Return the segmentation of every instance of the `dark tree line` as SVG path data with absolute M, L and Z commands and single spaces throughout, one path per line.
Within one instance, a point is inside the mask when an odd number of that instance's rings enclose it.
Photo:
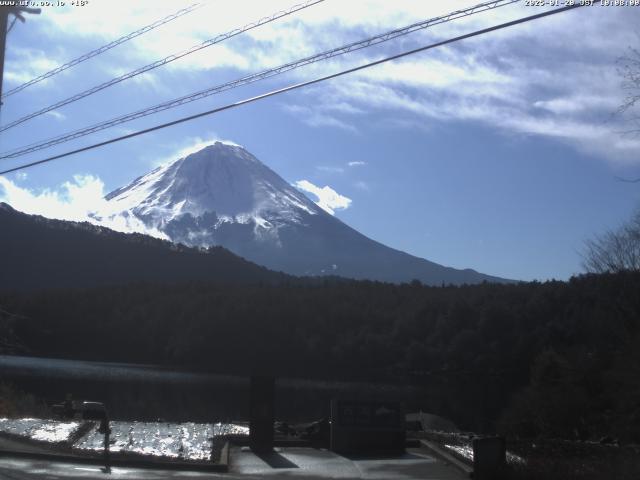
M 317 285 L 291 283 L 279 286 L 226 286 L 195 283 L 169 287 L 142 283 L 126 286 L 4 294 L 0 295 L 2 308 L 24 317 L 11 328 L 32 352 L 45 356 L 126 362 L 160 363 L 244 375 L 257 371 L 292 377 L 393 382 L 425 386 L 433 393 L 426 408 L 455 420 L 464 428 L 489 431 L 497 428 L 514 435 L 550 435 L 568 438 L 597 438 L 604 435 L 640 441 L 640 273 L 622 272 L 614 274 L 588 275 L 561 282 L 445 287 L 426 287 L 417 282 L 400 285 L 366 282 L 326 281 Z

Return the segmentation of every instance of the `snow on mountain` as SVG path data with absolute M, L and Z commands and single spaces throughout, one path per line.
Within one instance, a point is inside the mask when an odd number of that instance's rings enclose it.
M 122 222 L 131 225 L 140 224 L 148 231 L 158 232 L 175 242 L 191 246 L 220 245 L 243 257 L 274 270 L 279 270 L 296 275 L 318 275 L 331 274 L 354 278 L 399 282 L 417 279 L 429 284 L 454 283 L 475 283 L 483 281 L 504 281 L 468 269 L 459 270 L 439 265 L 380 244 L 359 233 L 325 211 L 239 145 L 219 141 L 196 152 L 162 166 L 107 195 L 103 207 L 91 215 L 96 222 L 106 225 Z
M 118 217 L 134 217 L 142 220 L 147 227 L 164 231 L 169 224 L 185 216 L 199 218 L 215 212 L 217 219 L 214 229 L 224 223 L 253 224 L 257 236 L 263 235 L 269 230 L 276 230 L 285 223 L 301 223 L 301 213 L 312 215 L 321 214 L 321 209 L 239 145 L 224 143 L 219 141 L 197 152 L 157 168 L 148 174 L 138 178 L 128 185 L 105 196 L 107 207 L 93 215 L 98 220 L 114 222 Z M 209 246 L 210 242 L 206 240 L 210 233 L 211 224 L 203 230 L 189 232 L 188 245 Z

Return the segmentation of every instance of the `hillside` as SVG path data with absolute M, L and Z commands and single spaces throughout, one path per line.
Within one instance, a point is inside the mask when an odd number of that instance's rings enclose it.
M 267 283 L 279 283 L 288 277 L 284 274 L 273 272 L 245 260 L 220 247 L 213 247 L 206 250 L 191 248 L 139 234 L 123 234 L 92 224 L 53 220 L 18 212 L 6 204 L 0 202 L 0 251 L 2 255 L 2 267 L 0 271 L 0 290 L 14 290 L 121 285 L 141 281 L 170 284 L 194 281 L 246 284 Z

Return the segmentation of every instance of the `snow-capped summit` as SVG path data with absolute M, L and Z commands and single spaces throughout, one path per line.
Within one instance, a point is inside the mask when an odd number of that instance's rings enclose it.
M 272 269 L 298 275 L 319 275 L 330 274 L 348 277 L 390 281 L 406 281 L 417 279 L 429 284 L 452 283 L 474 283 L 486 280 L 502 280 L 469 270 L 458 270 L 442 266 L 387 247 L 362 235 L 323 210 L 241 146 L 224 142 L 216 142 L 196 152 L 166 164 L 105 196 L 106 207 L 93 215 L 96 221 L 124 222 L 130 225 L 141 225 L 140 231 L 152 231 L 175 242 L 202 247 L 220 245 L 243 257 Z
M 126 213 L 132 214 L 143 220 L 148 226 L 162 230 L 171 222 L 186 215 L 196 218 L 215 212 L 219 222 L 242 223 L 255 222 L 257 226 L 268 228 L 270 220 L 300 222 L 300 212 L 312 215 L 320 213 L 321 209 L 300 192 L 291 186 L 242 147 L 217 141 L 197 152 L 164 165 L 135 180 L 130 184 L 107 195 L 108 210 L 97 214 L 103 216 L 119 215 Z

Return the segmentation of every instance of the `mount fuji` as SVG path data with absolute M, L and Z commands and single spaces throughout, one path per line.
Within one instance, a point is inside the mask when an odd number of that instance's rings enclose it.
M 507 280 L 482 274 L 470 269 L 460 270 L 440 265 L 391 248 L 366 237 L 326 212 L 242 147 L 218 141 L 197 152 L 164 165 L 105 196 L 106 207 L 92 215 L 96 221 L 125 221 L 131 224 L 142 224 L 148 230 L 154 231 L 176 243 L 199 247 L 222 246 L 247 259 L 270 269 L 297 275 L 334 275 L 351 278 L 396 282 L 404 282 L 416 279 L 431 285 L 473 283 L 485 281 L 502 282 Z

